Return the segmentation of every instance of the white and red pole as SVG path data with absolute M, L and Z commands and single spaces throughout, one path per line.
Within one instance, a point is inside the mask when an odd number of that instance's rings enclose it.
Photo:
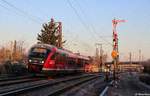
M 117 24 L 121 22 L 125 22 L 125 20 L 118 20 L 114 19 L 112 20 L 113 30 L 113 52 L 114 52 L 118 55 L 114 55 L 113 58 L 114 66 L 114 70 L 113 74 L 114 80 L 116 79 L 116 75 L 117 67 L 119 60 L 119 56 L 118 43 L 118 36 L 117 31 L 116 27 L 117 29 Z

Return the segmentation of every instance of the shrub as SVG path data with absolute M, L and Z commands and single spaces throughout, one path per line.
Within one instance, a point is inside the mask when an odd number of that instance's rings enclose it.
M 16 75 L 22 75 L 27 73 L 27 70 L 24 64 L 20 63 L 14 63 L 16 64 L 12 64 L 12 73 Z
M 0 69 L 0 74 L 4 74 L 17 75 L 22 75 L 27 73 L 27 68 L 26 70 L 25 64 L 21 63 L 22 62 L 14 63 L 9 62 L 11 61 L 7 61 L 3 64 L 1 64 Z

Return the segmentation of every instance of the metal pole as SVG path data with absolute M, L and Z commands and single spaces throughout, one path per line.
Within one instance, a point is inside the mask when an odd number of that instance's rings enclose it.
M 129 63 L 131 69 L 132 63 L 132 55 L 130 51 L 129 55 L 129 59 L 130 65 Z
M 141 50 L 139 50 L 139 64 L 141 64 Z
M 116 29 L 117 23 L 115 19 L 114 19 L 112 23 L 113 23 L 113 50 L 116 51 L 117 51 L 117 36 Z M 117 61 L 117 58 L 114 58 L 113 61 L 114 65 L 113 63 L 114 67 L 114 69 L 113 76 L 114 80 L 116 80 L 116 67 L 117 63 L 116 65 Z
M 97 47 L 98 45 L 99 51 L 99 57 L 100 55 L 99 60 L 99 65 L 98 65 L 101 72 L 102 72 L 102 68 L 103 60 L 103 54 L 102 43 L 96 43 Z
M 125 20 L 118 20 L 114 19 L 112 20 L 113 28 L 113 51 L 116 51 L 117 53 L 117 57 L 113 58 L 114 66 L 114 81 L 116 78 L 116 72 L 118 68 L 117 67 L 119 60 L 119 56 L 118 43 L 118 37 L 116 29 L 118 23 L 121 22 L 125 22 Z
M 100 64 L 101 72 L 102 72 L 103 60 L 103 55 L 102 48 L 102 44 L 100 44 Z
M 116 29 L 117 24 L 118 24 L 117 20 L 114 19 L 112 23 L 113 23 L 113 50 L 117 52 L 118 53 L 119 53 L 118 50 L 118 37 Z M 116 76 L 117 66 L 119 59 L 119 55 L 116 56 L 118 57 L 115 57 L 113 61 L 114 63 L 114 74 L 113 72 L 114 76 L 113 74 L 114 78 L 113 76 L 114 80 L 116 80 Z

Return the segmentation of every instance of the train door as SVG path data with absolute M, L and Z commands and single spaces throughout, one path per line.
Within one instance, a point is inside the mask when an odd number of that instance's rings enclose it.
M 58 53 L 57 53 L 55 61 L 56 67 L 56 69 L 59 69 L 64 70 L 65 69 L 66 57 L 65 55 Z

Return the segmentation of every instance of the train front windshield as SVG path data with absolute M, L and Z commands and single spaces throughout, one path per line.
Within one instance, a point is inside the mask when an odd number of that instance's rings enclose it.
M 35 47 L 31 49 L 29 53 L 29 58 L 36 58 L 43 59 L 43 60 L 47 58 L 47 57 L 50 52 L 50 50 L 45 48 Z

